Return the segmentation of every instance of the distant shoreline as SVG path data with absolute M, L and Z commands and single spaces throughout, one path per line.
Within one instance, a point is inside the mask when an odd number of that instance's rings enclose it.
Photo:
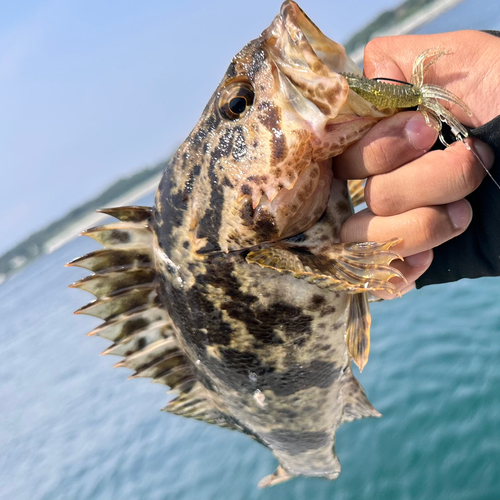
M 45 253 L 49 254 L 53 252 L 74 239 L 83 231 L 91 227 L 98 225 L 108 217 L 108 215 L 95 212 L 84 217 L 67 228 L 53 238 L 47 241 L 45 245 Z M 154 178 L 142 183 L 132 190 L 117 198 L 110 203 L 109 206 L 124 206 L 132 204 L 141 198 L 153 192 L 157 187 L 162 176 L 157 174 Z
M 33 233 L 23 241 L 0 256 L 0 285 L 11 276 L 22 270 L 43 255 L 50 254 L 77 237 L 84 230 L 103 223 L 109 216 L 95 212 L 100 208 L 113 207 L 134 204 L 140 199 L 155 191 L 169 161 L 163 161 L 155 166 L 143 169 L 129 177 L 120 179 L 97 196 L 74 209 L 64 216 L 38 231 Z
M 374 33 L 372 37 L 373 38 L 385 36 L 394 36 L 407 34 L 428 23 L 464 1 L 465 0 L 436 0 L 436 2 L 424 7 L 401 22 L 387 29 L 384 29 Z M 364 46 L 355 50 L 348 55 L 359 65 L 363 62 Z

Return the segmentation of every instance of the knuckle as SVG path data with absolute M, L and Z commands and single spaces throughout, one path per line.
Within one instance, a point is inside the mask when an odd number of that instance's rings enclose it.
M 420 214 L 416 221 L 416 234 L 419 241 L 431 243 L 432 247 L 436 246 L 441 243 L 448 240 L 452 236 L 450 224 L 444 223 L 442 215 L 439 209 L 434 209 L 426 210 Z
M 369 77 L 380 76 L 377 72 L 381 71 L 385 73 L 384 76 L 390 76 L 395 69 L 395 62 L 392 57 L 395 37 L 377 37 L 369 41 L 365 47 L 364 54 L 364 59 L 363 66 L 365 74 Z
M 364 50 L 364 54 L 366 58 L 370 59 L 374 57 L 383 53 L 385 45 L 385 41 L 383 37 L 377 37 L 370 40 L 366 45 Z
M 370 177 L 367 181 L 365 188 L 365 199 L 368 207 L 375 215 L 382 216 L 388 216 L 397 214 L 400 208 L 396 194 L 389 186 L 380 186 L 380 179 Z
M 467 151 L 467 154 L 460 160 L 457 179 L 462 192 L 468 194 L 478 188 L 484 176 L 483 170 L 479 166 L 477 161 L 471 153 Z
M 364 50 L 364 70 L 366 75 L 371 75 L 375 69 L 375 65 L 377 64 L 377 61 L 384 60 L 384 38 L 374 38 L 367 43 Z
M 380 174 L 392 170 L 393 166 L 393 162 L 386 147 L 384 147 L 383 141 L 373 141 L 365 148 L 364 155 L 364 161 L 369 167 L 370 172 L 374 174 Z
M 460 152 L 455 148 L 448 148 L 445 152 L 445 163 L 444 167 L 451 173 L 452 177 L 450 181 L 450 186 L 453 190 L 456 196 L 462 197 L 469 194 L 479 187 L 485 174 L 478 162 L 471 152 L 465 150 Z

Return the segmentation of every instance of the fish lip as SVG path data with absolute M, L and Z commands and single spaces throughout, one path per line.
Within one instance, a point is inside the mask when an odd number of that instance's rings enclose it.
M 283 3 L 280 13 L 261 35 L 261 43 L 268 56 L 275 75 L 275 88 L 283 104 L 303 122 L 303 126 L 310 129 L 316 136 L 322 136 L 327 121 L 336 119 L 349 97 L 350 92 L 348 84 L 342 73 L 360 74 L 360 69 L 348 56 L 343 46 L 335 42 L 322 33 L 293 0 L 288 0 Z
M 293 66 L 298 70 L 311 71 L 327 76 L 332 73 L 353 72 L 361 75 L 361 70 L 349 59 L 343 46 L 335 42 L 325 35 L 321 31 L 300 7 L 292 0 L 287 0 L 282 5 L 279 14 L 262 34 L 263 41 L 278 67 Z
M 283 3 L 280 11 L 280 15 L 283 20 L 287 33 L 294 43 L 298 45 L 303 53 L 307 62 L 311 65 L 308 59 L 321 60 L 315 49 L 313 40 L 315 36 L 324 39 L 329 40 L 293 0 L 288 0 Z

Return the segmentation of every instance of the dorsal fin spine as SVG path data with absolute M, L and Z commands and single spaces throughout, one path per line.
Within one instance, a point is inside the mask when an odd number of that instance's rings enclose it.
M 88 334 L 110 339 L 114 343 L 103 351 L 103 355 L 120 355 L 124 358 L 113 366 L 125 367 L 135 371 L 129 378 L 146 377 L 170 387 L 170 392 L 180 394 L 163 409 L 176 414 L 231 428 L 235 428 L 206 398 L 206 390 L 197 379 L 194 369 L 178 345 L 172 321 L 159 300 L 157 278 L 154 266 L 153 237 L 150 221 L 152 209 L 148 207 L 131 206 L 103 209 L 98 211 L 115 217 L 120 221 L 92 228 L 81 233 L 101 243 L 105 247 L 73 260 L 67 265 L 82 267 L 95 273 L 70 285 L 92 293 L 97 298 L 75 312 L 100 317 L 104 322 Z

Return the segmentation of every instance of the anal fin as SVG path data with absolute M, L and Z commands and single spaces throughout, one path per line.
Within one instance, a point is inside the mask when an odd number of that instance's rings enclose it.
M 372 405 L 367 398 L 363 388 L 351 373 L 349 381 L 343 387 L 341 395 L 343 401 L 344 407 L 342 419 L 343 422 L 350 422 L 356 419 L 359 419 L 367 417 L 381 417 L 381 415 Z

